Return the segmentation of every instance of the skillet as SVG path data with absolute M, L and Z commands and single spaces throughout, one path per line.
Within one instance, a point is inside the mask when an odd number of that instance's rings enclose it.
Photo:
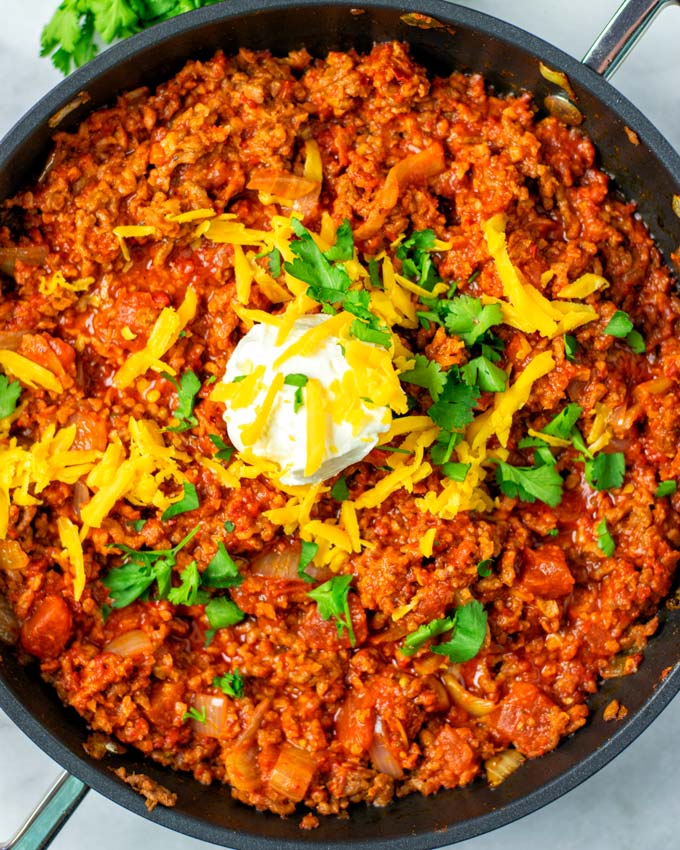
M 498 90 L 530 88 L 538 103 L 560 91 L 540 76 L 537 59 L 566 72 L 575 88 L 586 129 L 599 149 L 603 168 L 616 176 L 618 187 L 637 204 L 668 261 L 680 242 L 680 222 L 671 211 L 671 196 L 680 193 L 680 158 L 642 115 L 593 71 L 540 40 L 482 14 L 435 0 L 420 0 L 416 10 L 432 20 L 401 19 L 415 8 L 371 1 L 362 5 L 360 14 L 349 4 L 320 5 L 314 0 L 291 3 L 286 0 L 232 0 L 171 21 L 116 46 L 63 83 L 36 106 L 7 136 L 0 149 L 0 199 L 8 196 L 39 172 L 49 151 L 49 119 L 83 90 L 90 98 L 58 124 L 61 130 L 75 127 L 92 108 L 110 102 L 119 91 L 168 78 L 191 56 L 207 57 L 219 47 L 231 53 L 241 46 L 268 48 L 279 54 L 304 45 L 317 56 L 329 49 L 368 49 L 373 41 L 397 38 L 410 41 L 414 57 L 438 74 L 456 69 L 481 71 Z M 571 789 L 609 761 L 640 733 L 680 689 L 680 613 L 663 612 L 661 629 L 649 646 L 642 669 L 633 677 L 608 682 L 591 702 L 592 722 L 549 755 L 528 763 L 494 792 L 480 784 L 428 798 L 406 797 L 386 809 L 356 808 L 350 821 L 323 820 L 319 829 L 309 833 L 298 830 L 298 820 L 259 814 L 233 801 L 224 787 L 203 788 L 186 776 L 165 771 L 131 754 L 97 763 L 86 757 L 81 745 L 87 734 L 81 719 L 60 704 L 54 692 L 40 681 L 34 667 L 21 667 L 9 648 L 0 652 L 0 705 L 26 734 L 73 775 L 60 782 L 45 809 L 13 847 L 45 846 L 89 786 L 135 812 L 148 816 L 140 797 L 116 780 L 107 768 L 123 764 L 129 772 L 144 772 L 179 794 L 176 809 L 155 809 L 150 818 L 173 829 L 228 847 L 263 850 L 276 846 L 322 848 L 373 847 L 418 850 L 456 842 L 517 819 Z M 612 28 L 586 58 L 598 73 L 613 70 L 656 10 L 667 4 L 660 0 L 628 0 Z M 601 708 L 616 697 L 630 710 L 627 720 L 615 728 L 601 720 Z M 641 144 L 631 144 L 623 127 L 635 131 Z

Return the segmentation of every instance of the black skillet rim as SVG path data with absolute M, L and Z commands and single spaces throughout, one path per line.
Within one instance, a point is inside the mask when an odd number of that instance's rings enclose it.
M 350 850 L 369 846 L 378 850 L 425 850 L 464 840 L 513 822 L 553 801 L 586 780 L 626 748 L 670 702 L 680 688 L 680 666 L 676 665 L 658 685 L 645 704 L 603 744 L 583 759 L 530 793 L 495 810 L 445 828 L 385 839 L 356 837 L 349 841 L 327 842 L 310 840 L 302 833 L 298 842 L 283 838 L 248 834 L 210 823 L 182 812 L 160 806 L 149 814 L 136 793 L 70 750 L 27 710 L 0 678 L 0 705 L 14 723 L 46 753 L 74 776 L 111 800 L 169 829 L 220 845 L 252 850 L 273 850 L 275 845 L 292 848 L 304 846 L 314 850 Z M 232 0 L 227 4 L 217 4 L 177 17 L 115 45 L 61 83 L 41 99 L 9 132 L 0 144 L 0 173 L 9 166 L 25 138 L 32 134 L 95 79 L 142 50 L 213 22 L 227 20 L 245 14 L 297 7 L 318 7 L 334 5 L 355 8 L 352 3 L 324 4 L 314 0 Z M 440 0 L 417 0 L 418 12 L 448 23 L 473 28 L 492 39 L 516 44 L 552 65 L 565 71 L 569 77 L 605 104 L 636 132 L 641 140 L 680 184 L 680 156 L 642 113 L 600 76 L 558 48 L 514 26 L 477 11 Z M 413 7 L 406 4 L 368 0 L 355 5 L 367 8 L 411 11 Z

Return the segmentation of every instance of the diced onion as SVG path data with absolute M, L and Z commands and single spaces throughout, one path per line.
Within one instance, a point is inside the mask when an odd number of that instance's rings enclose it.
M 32 266 L 40 266 L 45 260 L 47 256 L 47 248 L 43 246 L 5 246 L 0 249 L 0 271 L 13 277 L 17 261 L 20 261 Z
M 256 749 L 251 745 L 243 745 L 237 747 L 225 756 L 225 766 L 229 783 L 238 790 L 246 792 L 251 792 L 257 788 L 261 781 Z
M 290 543 L 280 550 L 267 550 L 257 555 L 252 561 L 251 570 L 253 574 L 274 578 L 285 578 L 289 579 L 298 578 L 298 566 L 300 559 L 300 548 L 299 543 Z
M 383 733 L 381 719 L 378 717 L 375 724 L 373 740 L 369 749 L 369 755 L 375 769 L 395 779 L 400 779 L 404 776 L 402 768 L 394 754 L 391 750 Z
M 498 706 L 495 702 L 476 696 L 464 688 L 452 673 L 445 673 L 442 677 L 447 690 L 452 700 L 455 704 L 475 717 L 482 717 L 492 712 Z
M 511 775 L 517 768 L 521 766 L 526 759 L 520 752 L 514 749 L 507 749 L 486 760 L 485 765 L 488 780 L 491 786 L 495 787 L 501 783 Z
M 152 643 L 147 633 L 140 629 L 135 629 L 124 633 L 111 640 L 104 648 L 104 652 L 114 653 L 124 657 L 130 657 L 135 655 L 149 653 L 152 649 Z
M 23 569 L 29 564 L 29 559 L 18 542 L 14 540 L 5 540 L 0 542 L 0 570 L 5 571 L 14 571 Z
M 19 331 L 0 331 L 0 349 L 15 351 L 20 347 L 22 340 L 26 333 Z
M 286 742 L 282 747 L 280 753 L 270 777 L 269 782 L 270 788 L 277 793 L 293 801 L 298 802 L 304 799 L 317 766 L 314 756 L 305 750 Z
M 224 732 L 227 720 L 227 699 L 225 695 L 197 694 L 192 701 L 192 705 L 201 716 L 205 713 L 205 721 L 200 721 L 192 718 L 191 725 L 194 731 L 209 737 L 220 738 Z

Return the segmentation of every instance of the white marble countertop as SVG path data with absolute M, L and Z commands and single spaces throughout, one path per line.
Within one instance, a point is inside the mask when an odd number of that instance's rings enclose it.
M 462 850 L 506 850 L 510 848 L 576 850 L 588 845 L 603 850 L 644 850 L 651 847 L 677 847 L 677 766 L 680 761 L 680 741 L 676 733 L 680 722 L 680 700 L 676 699 L 654 724 L 614 762 L 578 788 L 542 810 L 500 830 L 457 845 Z M 0 0 L 0 138 L 30 105 L 61 78 L 48 62 L 38 58 L 39 31 L 57 5 L 59 0 Z M 653 121 L 676 148 L 680 150 L 680 11 L 672 8 L 665 11 L 614 80 L 614 84 Z M 176 834 L 132 814 L 91 792 L 52 845 L 55 850 L 74 850 L 94 846 L 99 850 L 118 850 L 142 846 L 149 850 L 207 850 L 208 844 Z M 470 0 L 462 3 L 513 22 L 580 57 L 616 7 L 619 0 Z M 8 836 L 61 769 L 42 753 L 0 712 L 0 833 L 0 839 Z

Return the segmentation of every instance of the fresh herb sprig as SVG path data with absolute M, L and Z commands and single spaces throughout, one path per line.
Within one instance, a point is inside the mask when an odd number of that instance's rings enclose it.
M 342 638 L 346 630 L 352 647 L 356 646 L 356 638 L 353 628 L 349 603 L 349 589 L 353 579 L 352 575 L 336 576 L 308 592 L 308 596 L 316 602 L 319 614 L 323 620 L 335 619 L 339 638 Z
M 127 37 L 155 24 L 185 12 L 213 4 L 219 0 L 62 0 L 41 35 L 41 56 L 50 56 L 55 67 L 67 76 L 72 67 L 79 67 L 94 58 L 98 51 L 95 36 L 99 36 L 107 45 L 115 40 Z
M 402 654 L 409 656 L 417 652 L 427 641 L 452 630 L 452 634 L 448 641 L 429 647 L 434 654 L 445 655 L 451 663 L 462 663 L 475 657 L 480 650 L 486 636 L 487 614 L 482 604 L 476 600 L 472 600 L 457 609 L 452 616 L 437 619 L 422 625 L 407 637 L 401 650 Z

